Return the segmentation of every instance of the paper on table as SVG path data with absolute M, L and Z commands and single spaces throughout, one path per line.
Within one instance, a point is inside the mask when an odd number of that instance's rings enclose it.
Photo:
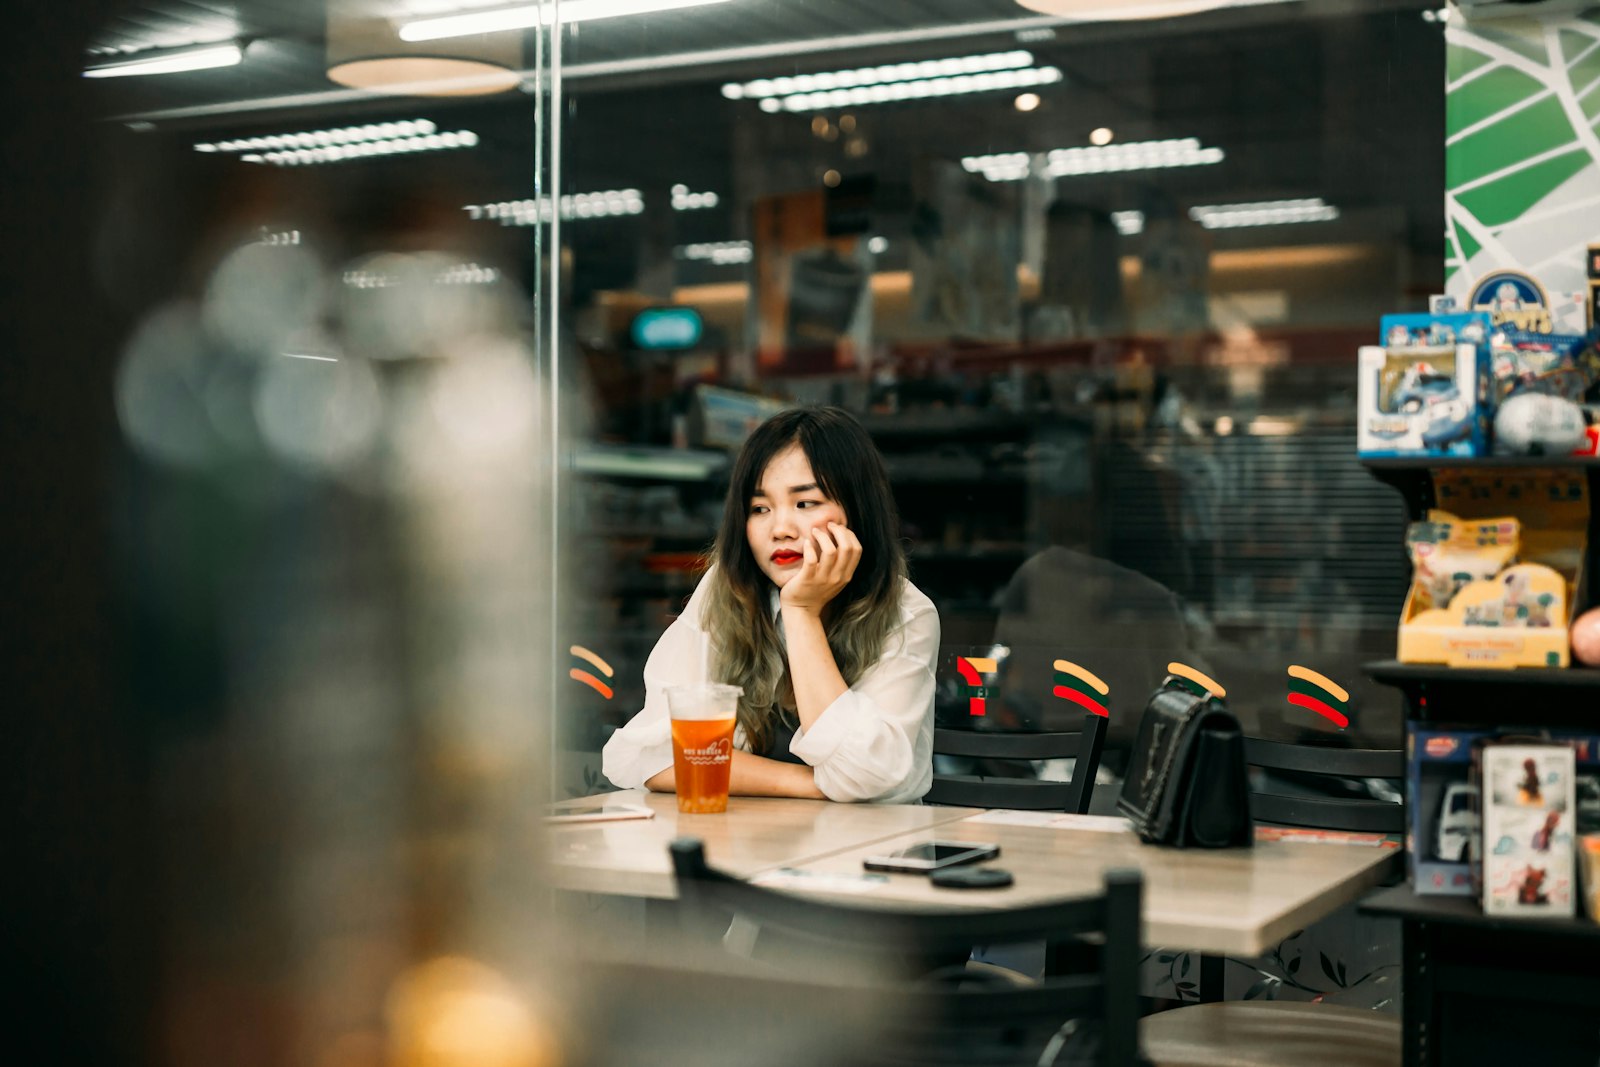
M 1046 827 L 1054 829 L 1067 829 L 1114 833 L 1132 833 L 1133 827 L 1127 819 L 1117 816 L 1084 815 L 1069 813 L 996 809 L 964 820 L 965 823 Z
M 994 809 L 982 814 L 968 818 L 965 822 L 972 823 L 1029 826 L 1027 825 L 1045 826 L 1061 816 L 1061 812 L 1048 812 L 1002 809 Z
M 1398 848 L 1401 843 L 1396 835 L 1269 826 L 1258 826 L 1255 830 L 1255 838 L 1258 842 L 1279 841 L 1294 843 L 1325 844 L 1390 848 Z

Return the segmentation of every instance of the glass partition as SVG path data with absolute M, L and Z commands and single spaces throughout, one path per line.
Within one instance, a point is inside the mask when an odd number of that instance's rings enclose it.
M 1110 719 L 1101 806 L 1110 804 L 1147 696 L 1168 673 L 1214 678 L 1251 734 L 1370 748 L 1399 745 L 1399 698 L 1368 683 L 1361 662 L 1390 655 L 1405 578 L 1401 501 L 1354 460 L 1354 354 L 1386 311 L 1420 309 L 1444 286 L 1443 26 L 1426 4 L 1393 0 L 1223 3 L 1187 17 L 1113 21 L 1039 13 L 1052 0 L 578 0 L 512 7 L 465 0 L 205 4 L 142 0 L 98 5 L 70 71 L 92 183 L 59 193 L 86 295 L 56 301 L 108 339 L 92 388 L 53 365 L 56 393 L 104 402 L 108 459 L 72 457 L 104 487 L 105 535 L 79 533 L 109 583 L 76 577 L 53 624 L 77 636 L 75 612 L 105 614 L 101 680 L 129 769 L 139 834 L 114 869 L 140 874 L 129 915 L 149 974 L 135 1044 L 160 1063 L 554 1062 L 566 997 L 583 998 L 555 941 L 537 823 L 545 801 L 608 790 L 600 750 L 643 705 L 646 658 L 701 580 L 740 446 L 761 420 L 799 405 L 839 405 L 859 420 L 884 458 L 911 580 L 938 611 L 935 706 L 939 726 L 999 731 L 1068 729 L 1098 709 Z M 1297 667 L 1323 679 L 1348 720 L 1337 724 L 1290 702 Z M 430 1059 L 442 1033 L 466 1059 Z M 1061 776 L 1057 762 L 1008 772 Z
M 562 35 L 563 187 L 576 206 L 560 242 L 572 279 L 562 298 L 583 420 L 571 473 L 569 632 L 611 668 L 604 687 L 571 685 L 565 702 L 564 783 L 575 792 L 600 787 L 597 750 L 643 703 L 643 661 L 695 586 L 722 507 L 731 456 L 752 424 L 783 405 L 837 403 L 860 418 L 887 459 L 913 582 L 937 604 L 943 635 L 938 722 L 970 729 L 1071 728 L 1084 708 L 1059 694 L 1062 660 L 1106 683 L 1109 770 L 1120 769 L 1147 697 L 1176 662 L 1217 680 L 1252 735 L 1372 747 L 1399 746 L 1399 698 L 1365 679 L 1361 662 L 1390 655 L 1405 578 L 1399 500 L 1355 461 L 1352 359 L 1387 310 L 1420 309 L 1443 286 L 1442 127 L 1443 27 L 1423 4 L 1254 4 L 1180 18 L 1102 22 L 1043 17 L 1010 1 L 768 4 L 749 0 L 570 26 Z M 1291 667 L 1307 667 L 1347 693 L 1345 725 L 1290 704 Z M 957 657 L 994 658 L 981 718 Z

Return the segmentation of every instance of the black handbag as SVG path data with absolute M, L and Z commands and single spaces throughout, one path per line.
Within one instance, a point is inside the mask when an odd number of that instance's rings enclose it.
M 1149 701 L 1139 727 L 1117 807 L 1144 840 L 1154 843 L 1211 848 L 1250 846 L 1253 842 L 1243 735 L 1239 724 L 1220 697 L 1196 694 L 1183 683 L 1169 676 Z

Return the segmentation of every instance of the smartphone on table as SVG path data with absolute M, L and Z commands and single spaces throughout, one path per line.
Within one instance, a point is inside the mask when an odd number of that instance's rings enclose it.
M 931 840 L 919 843 L 887 854 L 870 856 L 863 861 L 867 870 L 911 873 L 926 873 L 951 867 L 991 860 L 999 855 L 999 845 L 987 843 Z

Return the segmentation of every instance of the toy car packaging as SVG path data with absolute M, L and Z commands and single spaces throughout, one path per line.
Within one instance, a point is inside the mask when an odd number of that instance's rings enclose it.
M 1494 743 L 1482 749 L 1480 791 L 1483 803 L 1482 896 L 1484 912 L 1490 916 L 1573 917 L 1575 909 L 1575 752 L 1566 745 Z
M 1488 316 L 1482 313 L 1459 312 L 1434 314 L 1398 314 L 1383 316 L 1381 330 L 1386 344 L 1360 348 L 1358 392 L 1358 449 L 1363 456 L 1475 456 L 1488 454 L 1494 392 Z
M 1475 892 L 1473 861 L 1477 856 L 1481 841 L 1478 791 L 1470 776 L 1473 743 L 1488 736 L 1488 731 L 1413 729 L 1407 737 L 1409 818 L 1407 849 L 1415 894 L 1470 896 Z

